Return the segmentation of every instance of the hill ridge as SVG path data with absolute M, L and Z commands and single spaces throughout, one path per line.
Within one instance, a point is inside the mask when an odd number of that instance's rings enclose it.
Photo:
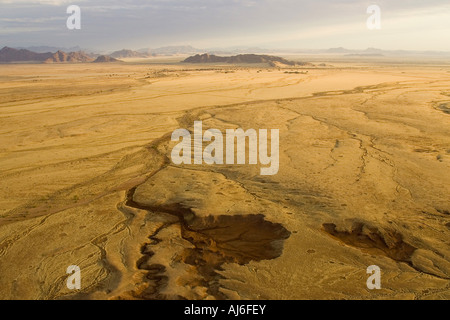
M 252 64 L 263 63 L 267 63 L 272 66 L 276 67 L 283 66 L 309 66 L 313 64 L 305 62 L 300 62 L 290 61 L 281 57 L 273 56 L 269 55 L 249 54 L 241 54 L 227 57 L 214 55 L 206 53 L 204 54 L 199 54 L 189 57 L 182 62 L 185 63 L 218 63 L 241 64 L 245 63 Z

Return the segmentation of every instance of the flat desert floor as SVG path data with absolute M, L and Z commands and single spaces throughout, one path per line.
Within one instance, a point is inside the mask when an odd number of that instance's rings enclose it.
M 0 65 L 0 299 L 450 299 L 450 65 L 345 63 L 296 71 L 272 68 L 132 64 Z M 203 129 L 280 129 L 280 169 L 276 176 L 261 176 L 259 165 L 174 165 L 170 159 L 172 131 L 182 128 L 192 130 L 195 120 L 203 120 Z M 68 266 L 79 265 L 81 272 L 81 290 L 70 291 L 66 284 Z M 381 267 L 381 290 L 367 289 L 367 267 L 374 265 Z

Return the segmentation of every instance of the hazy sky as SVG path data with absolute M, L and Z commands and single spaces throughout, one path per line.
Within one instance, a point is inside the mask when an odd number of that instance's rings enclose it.
M 85 48 L 108 50 L 127 48 L 136 49 L 147 47 L 154 48 L 167 45 L 191 45 L 202 48 L 240 46 L 256 46 L 268 48 L 325 48 L 341 46 L 352 49 L 363 49 L 369 47 L 386 49 L 425 50 L 437 50 L 450 51 L 450 0 L 380 0 L 372 1 L 350 0 L 160 0 L 23 0 L 0 0 L 0 46 L 29 46 L 42 45 L 70 47 L 78 45 Z M 368 16 L 367 7 L 375 3 L 381 7 L 382 30 L 368 30 L 366 23 Z M 71 3 L 81 7 L 81 30 L 68 30 L 66 26 L 67 15 L 66 10 Z

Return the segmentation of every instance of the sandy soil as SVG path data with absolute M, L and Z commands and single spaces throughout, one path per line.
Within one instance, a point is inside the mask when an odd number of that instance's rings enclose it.
M 450 299 L 450 67 L 429 65 L 342 65 L 308 70 L 307 74 L 288 73 L 284 70 L 240 67 L 117 64 L 105 65 L 81 64 L 77 65 L 0 65 L 0 299 L 431 299 Z M 202 120 L 204 128 L 280 129 L 280 170 L 276 176 L 260 176 L 259 166 L 173 165 L 170 160 L 171 132 L 180 128 L 192 129 L 195 120 Z M 81 266 L 82 289 L 74 292 L 66 287 L 66 268 L 71 265 Z M 367 268 L 376 264 L 382 269 L 382 290 L 367 290 Z

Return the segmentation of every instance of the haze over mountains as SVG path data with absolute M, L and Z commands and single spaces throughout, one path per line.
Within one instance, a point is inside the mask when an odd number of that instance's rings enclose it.
M 151 49 L 149 48 L 136 50 L 138 52 L 153 56 L 189 55 L 202 54 L 206 52 L 212 55 L 228 55 L 251 54 L 278 54 L 282 53 L 291 54 L 319 54 L 348 55 L 352 54 L 356 55 L 375 56 L 430 56 L 443 56 L 450 57 L 450 52 L 444 51 L 421 51 L 399 50 L 385 50 L 371 47 L 364 49 L 350 49 L 342 47 L 319 49 L 295 48 L 280 48 L 274 49 L 255 47 L 245 47 L 241 46 L 235 47 L 209 48 L 197 48 L 190 46 L 168 46 L 166 47 Z
M 123 50 L 116 51 L 110 54 L 109 56 L 113 58 L 119 59 L 126 58 L 146 58 L 150 56 L 147 54 L 131 50 L 125 49 L 121 49 Z
M 202 53 L 209 50 L 195 48 L 189 45 L 182 45 L 180 46 L 168 46 L 154 49 L 148 48 L 139 49 L 138 52 L 153 56 L 157 56 L 178 55 L 183 55 L 185 54 L 190 55 L 198 53 Z
M 81 48 L 80 46 L 68 47 L 50 46 L 46 46 L 42 45 L 43 46 L 18 47 L 15 49 L 24 49 L 38 53 L 44 53 L 61 51 L 68 52 L 74 52 L 83 51 L 87 52 L 91 50 Z

